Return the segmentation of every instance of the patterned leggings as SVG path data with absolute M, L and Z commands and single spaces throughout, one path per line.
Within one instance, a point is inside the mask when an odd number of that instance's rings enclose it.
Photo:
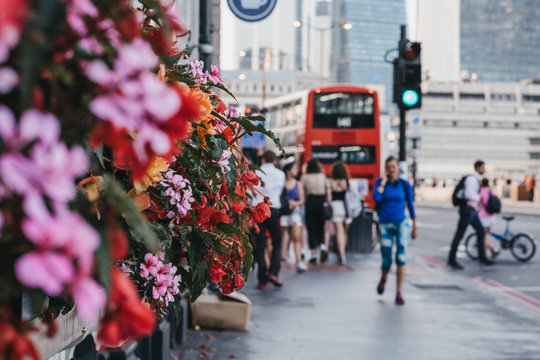
M 406 261 L 406 249 L 410 238 L 411 228 L 409 221 L 406 219 L 400 222 L 380 223 L 379 226 L 382 261 L 382 266 L 383 270 L 389 270 L 392 264 L 392 252 L 394 237 L 397 241 L 397 248 L 395 260 L 396 264 L 399 266 L 405 265 Z

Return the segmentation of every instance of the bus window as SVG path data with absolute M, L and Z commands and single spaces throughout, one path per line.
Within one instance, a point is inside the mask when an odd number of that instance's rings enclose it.
M 315 94 L 313 125 L 314 128 L 375 128 L 375 114 L 374 99 L 372 94 L 335 92 L 324 94 L 326 93 Z

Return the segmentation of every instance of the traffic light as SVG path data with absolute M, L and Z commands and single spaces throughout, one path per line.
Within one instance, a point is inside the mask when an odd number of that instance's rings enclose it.
M 421 99 L 422 97 L 420 83 L 421 85 L 421 44 L 418 42 L 412 42 L 406 39 L 402 39 L 399 43 L 399 57 L 394 60 L 394 85 L 393 100 L 401 109 L 406 110 L 421 107 Z

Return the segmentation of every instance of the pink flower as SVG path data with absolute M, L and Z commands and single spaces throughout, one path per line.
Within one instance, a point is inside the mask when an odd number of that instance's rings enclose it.
M 226 171 L 224 170 L 230 171 L 229 160 L 232 154 L 233 153 L 229 150 L 224 150 L 221 157 L 217 162 L 217 163 L 221 168 L 222 171 Z
M 171 23 L 172 28 L 176 31 L 182 33 L 186 32 L 186 27 L 183 21 L 179 12 L 175 10 L 174 5 L 176 1 L 177 0 L 173 0 L 168 6 L 164 7 L 165 13 L 166 15 L 169 19 Z
M 19 28 L 15 24 L 9 23 L 4 23 L 0 25 L 0 63 L 4 62 L 8 59 L 11 49 L 15 47 L 19 40 L 20 35 Z
M 211 65 L 211 73 L 206 77 L 210 80 L 215 84 L 221 84 L 222 82 L 222 80 L 220 76 L 219 75 L 220 70 L 219 66 L 215 65 Z
M 93 324 L 97 322 L 100 308 L 101 310 L 105 305 L 107 300 L 105 291 L 97 282 L 90 277 L 86 276 L 79 279 L 72 284 L 71 290 L 78 312 L 83 320 L 89 323 Z
M 0 94 L 4 94 L 8 93 L 18 84 L 19 80 L 17 73 L 12 69 L 8 67 L 1 67 L 0 70 Z
M 203 69 L 204 67 L 204 62 L 201 60 L 193 59 L 191 63 L 188 66 L 188 70 L 190 71 L 194 78 L 198 83 L 205 84 L 207 83 L 207 77 L 208 73 L 204 73 Z
M 32 252 L 25 254 L 18 259 L 15 264 L 15 272 L 20 282 L 27 287 L 36 288 L 40 288 L 48 294 L 54 296 L 59 295 L 67 284 L 74 278 L 75 271 L 69 257 L 63 255 L 52 251 L 40 251 L 38 252 Z
M 224 114 L 225 117 L 230 120 L 232 118 L 238 118 L 240 117 L 240 113 L 238 111 L 235 107 L 228 106 Z
M 147 253 L 144 258 L 145 262 L 146 263 L 140 264 L 140 270 L 141 268 L 140 275 L 144 278 L 149 279 L 150 275 L 154 277 L 158 276 L 157 275 L 156 266 L 159 261 L 158 258 L 150 253 Z

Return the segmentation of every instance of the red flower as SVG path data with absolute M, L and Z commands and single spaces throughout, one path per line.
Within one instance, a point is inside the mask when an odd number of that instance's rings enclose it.
M 134 284 L 119 269 L 113 269 L 111 273 L 111 292 L 105 315 L 102 320 L 100 328 L 97 336 L 100 343 L 103 347 L 110 348 L 117 347 L 127 340 L 137 338 L 151 334 L 155 326 L 156 320 L 155 314 L 148 306 L 141 302 Z
M 215 228 L 217 224 L 222 223 L 231 223 L 231 218 L 223 212 L 215 210 L 211 208 L 205 208 L 199 213 L 199 217 L 200 225 L 204 226 L 211 230 Z
M 2 321 L 0 324 L 0 354 L 6 359 L 25 359 L 29 358 L 33 360 L 37 360 L 41 358 L 35 346 L 30 339 L 26 336 L 19 334 L 10 323 Z
M 235 275 L 234 284 L 235 288 L 238 289 L 242 288 L 245 282 L 242 276 L 238 274 Z
M 224 179 L 223 183 L 221 185 L 218 193 L 220 197 L 227 196 L 229 196 L 229 192 L 227 186 L 227 179 Z
M 265 202 L 261 202 L 254 207 L 256 208 L 252 208 L 251 218 L 252 218 L 254 222 L 259 223 L 263 222 L 265 220 L 269 217 L 271 216 L 271 211 L 269 205 Z
M 259 185 L 259 178 L 255 172 L 253 171 L 247 171 L 247 172 L 241 175 L 240 177 L 240 181 L 250 186 L 255 186 Z
M 232 204 L 232 208 L 233 212 L 237 214 L 241 214 L 241 213 L 245 206 L 242 202 L 237 201 Z
M 234 291 L 235 287 L 234 285 L 233 279 L 229 278 L 222 282 L 220 286 L 222 290 L 222 293 L 226 295 L 230 294 Z
M 207 281 L 212 283 L 217 284 L 222 281 L 223 278 L 226 274 L 227 273 L 223 270 L 222 265 L 220 261 L 217 261 L 217 262 L 209 267 L 207 273 Z
M 106 232 L 109 245 L 110 254 L 112 259 L 116 260 L 120 260 L 124 258 L 128 253 L 129 247 L 128 241 L 124 231 L 118 224 L 116 224 L 109 227 Z
M 220 99 L 216 97 L 217 103 L 218 103 L 216 107 L 216 111 L 221 114 L 223 114 L 227 108 L 224 102 Z

